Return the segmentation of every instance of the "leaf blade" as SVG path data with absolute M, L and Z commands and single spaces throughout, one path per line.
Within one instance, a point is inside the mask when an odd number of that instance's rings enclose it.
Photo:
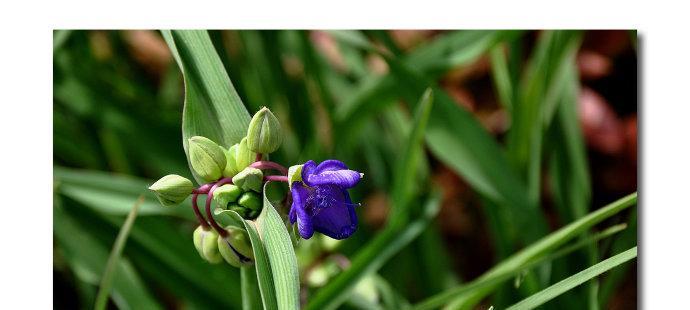
M 574 238 L 594 225 L 631 206 L 637 202 L 637 193 L 635 192 L 605 206 L 546 236 L 529 246 L 511 256 L 492 268 L 481 276 L 479 279 L 490 278 L 500 274 L 514 269 L 525 264 L 538 257 L 547 253 L 562 244 Z M 491 292 L 493 287 L 486 289 L 469 292 L 465 292 L 461 288 L 454 288 L 428 298 L 414 306 L 414 309 L 419 310 L 436 308 L 453 300 L 453 305 L 459 305 L 469 301 L 478 301 Z
M 559 282 L 507 308 L 512 310 L 523 309 L 532 309 L 537 307 L 565 292 L 603 273 L 632 259 L 637 257 L 637 246 L 632 248 L 600 262 L 582 271 Z
M 108 258 L 103 275 L 101 279 L 100 287 L 96 297 L 94 309 L 105 309 L 108 298 L 113 282 L 112 282 L 115 275 L 115 270 L 122 254 L 123 249 L 125 245 L 131 229 L 137 216 L 138 209 L 144 200 L 144 196 L 139 196 L 139 197 L 133 206 L 117 236 L 111 252 Z
M 264 206 L 256 222 L 259 235 L 266 246 L 266 251 L 271 268 L 276 295 L 277 305 L 279 309 L 299 309 L 299 273 L 297 265 L 297 261 L 293 246 L 285 224 L 275 209 L 266 196 L 268 182 L 264 188 Z
M 265 246 L 257 231 L 255 223 L 256 222 L 245 220 L 237 213 L 235 211 L 227 210 L 223 210 L 218 213 L 221 214 L 226 214 L 237 223 L 239 223 L 244 226 L 248 233 L 254 255 L 256 275 L 261 297 L 263 308 L 269 310 L 278 309 L 273 277 L 270 264 Z
M 227 148 L 241 140 L 245 135 L 250 120 L 250 116 L 230 80 L 221 60 L 216 51 L 207 32 L 199 30 L 162 30 L 165 40 L 172 52 L 183 74 L 185 85 L 185 100 L 182 123 L 184 153 L 188 153 L 188 139 L 194 136 L 204 136 Z M 203 180 L 194 174 L 196 180 L 202 184 Z

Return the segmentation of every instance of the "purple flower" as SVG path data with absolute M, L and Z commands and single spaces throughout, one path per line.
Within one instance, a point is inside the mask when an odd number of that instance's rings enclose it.
M 353 204 L 347 190 L 353 187 L 358 183 L 362 176 L 359 172 L 348 169 L 345 164 L 337 160 L 327 160 L 322 162 L 317 166 L 315 162 L 311 160 L 302 165 L 302 182 L 293 182 L 291 190 L 293 201 L 289 216 L 291 224 L 297 222 L 299 234 L 305 239 L 309 239 L 316 231 L 335 239 L 344 239 L 353 234 L 357 228 L 357 219 L 354 207 L 359 204 Z

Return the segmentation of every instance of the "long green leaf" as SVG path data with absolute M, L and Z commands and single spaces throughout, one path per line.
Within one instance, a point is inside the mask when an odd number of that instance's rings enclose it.
M 250 120 L 250 116 L 234 88 L 214 47 L 207 32 L 199 30 L 165 30 L 161 33 L 172 52 L 184 76 L 185 88 L 185 100 L 182 123 L 183 143 L 185 152 L 187 152 L 188 139 L 193 136 L 204 136 L 227 148 L 241 140 L 245 135 Z M 195 179 L 200 183 L 204 182 L 195 175 Z
M 133 206 L 117 236 L 111 252 L 108 259 L 101 281 L 99 290 L 96 299 L 94 309 L 105 309 L 108 298 L 113 282 L 112 282 L 115 275 L 115 270 L 117 265 L 120 260 L 121 255 L 130 231 L 137 216 L 138 209 L 143 201 L 144 197 L 140 196 Z
M 440 205 L 440 195 L 434 194 L 425 204 L 422 217 L 404 226 L 389 226 L 361 249 L 352 260 L 351 266 L 318 291 L 310 300 L 306 309 L 316 310 L 321 309 L 334 309 L 345 301 L 356 284 L 365 276 L 375 272 L 383 266 L 390 258 L 422 233 L 434 216 L 438 213 Z
M 506 259 L 482 275 L 479 279 L 490 278 L 519 268 L 534 259 L 544 255 L 555 249 L 566 242 L 578 236 L 596 224 L 629 207 L 637 202 L 637 193 L 633 193 L 589 214 L 566 226 L 550 234 Z M 452 301 L 454 306 L 452 308 L 458 307 L 464 304 L 469 305 L 480 300 L 494 289 L 494 286 L 479 290 L 468 292 L 464 291 L 462 287 L 451 289 L 431 297 L 415 306 L 416 310 L 427 309 L 433 309 Z
M 414 194 L 413 186 L 415 181 L 415 176 L 418 171 L 417 167 L 423 154 L 423 150 L 424 136 L 433 104 L 433 93 L 431 89 L 427 89 L 421 97 L 412 123 L 414 127 L 410 133 L 405 145 L 402 149 L 402 156 L 398 162 L 396 168 L 397 175 L 394 180 L 392 193 L 391 194 L 393 201 L 392 208 L 389 217 L 390 225 L 398 225 L 407 221 L 409 215 L 406 211 L 411 198 Z
M 256 276 L 261 296 L 263 308 L 269 310 L 278 309 L 275 288 L 271 266 L 265 246 L 257 231 L 256 223 L 253 221 L 244 220 L 239 214 L 234 211 L 228 210 L 223 210 L 218 213 L 221 214 L 225 214 L 237 223 L 243 225 L 247 231 L 252 245 L 255 263 Z
M 548 130 L 545 149 L 548 150 L 552 186 L 556 205 L 560 218 L 564 221 L 570 221 L 583 216 L 587 213 L 590 206 L 591 194 L 591 184 L 589 178 L 589 170 L 587 164 L 587 155 L 582 131 L 580 127 L 577 106 L 579 82 L 574 61 L 572 57 L 565 69 L 566 78 L 563 82 L 565 85 L 552 122 Z M 583 253 L 589 259 L 585 261 L 572 261 L 563 263 L 554 275 L 560 278 L 579 270 L 585 266 L 594 264 L 599 260 L 597 246 L 593 245 Z M 589 306 L 589 309 L 598 309 L 598 296 L 599 287 L 597 279 L 593 279 L 586 287 Z M 567 299 L 571 296 L 564 296 L 561 304 L 571 304 Z M 582 298 L 576 295 L 579 291 L 575 290 L 568 294 L 576 298 Z
M 637 257 L 637 247 L 632 248 L 600 262 L 582 271 L 559 282 L 531 296 L 508 308 L 513 310 L 522 309 L 533 309 L 543 304 L 565 292 L 603 273 L 632 259 Z
M 454 289 L 455 293 L 460 294 L 467 293 L 472 291 L 485 289 L 494 287 L 499 284 L 521 275 L 534 268 L 550 262 L 573 252 L 600 240 L 611 236 L 625 229 L 625 224 L 621 225 L 616 225 L 609 228 L 586 239 L 561 249 L 554 253 L 531 261 L 527 264 L 523 265 L 518 268 L 488 277 L 483 277 L 461 285 Z M 419 306 L 413 308 L 418 310 Z
M 258 309 L 262 307 L 262 300 L 260 294 L 260 289 L 258 283 L 258 279 L 257 274 L 255 270 L 255 266 L 246 266 L 240 268 L 241 278 L 242 302 L 242 306 L 243 310 L 247 310 Z
M 284 222 L 266 196 L 267 186 L 264 186 L 264 206 L 259 216 L 256 221 L 257 230 L 261 239 L 265 245 L 266 251 L 271 268 L 275 289 L 278 309 L 297 309 L 300 307 L 299 300 L 299 274 L 296 257 L 292 243 Z

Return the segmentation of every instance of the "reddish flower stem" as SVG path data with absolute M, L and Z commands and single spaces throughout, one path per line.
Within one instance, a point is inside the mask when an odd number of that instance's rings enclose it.
M 197 200 L 199 193 L 195 192 L 192 196 L 192 205 L 194 213 L 199 223 L 202 227 L 205 231 L 206 230 L 210 229 L 210 226 L 201 213 L 198 207 Z
M 206 214 L 211 225 L 218 233 L 222 237 L 227 237 L 228 232 L 216 222 L 211 212 L 211 205 L 214 191 L 220 186 L 227 184 L 232 184 L 232 178 L 224 178 L 213 184 L 208 192 L 206 200 L 205 208 Z
M 259 169 L 271 169 L 279 171 L 281 174 L 286 175 L 288 174 L 288 169 L 281 165 L 277 163 L 270 161 L 257 161 L 249 165 L 251 167 Z
M 289 181 L 287 176 L 271 175 L 267 175 L 269 176 L 265 176 L 264 179 L 266 181 L 274 181 L 283 182 L 287 182 Z

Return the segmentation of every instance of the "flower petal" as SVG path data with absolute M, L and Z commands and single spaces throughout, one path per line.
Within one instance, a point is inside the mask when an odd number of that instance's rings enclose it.
M 303 178 L 304 183 L 309 186 L 328 185 L 326 184 L 336 185 L 345 189 L 353 187 L 358 183 L 361 178 L 361 174 L 359 172 L 351 170 L 338 170 L 336 171 L 325 171 L 319 174 L 315 174 L 309 175 L 305 178 Z
M 305 180 L 307 176 L 314 174 L 314 170 L 315 171 L 317 167 L 316 163 L 312 160 L 309 160 L 303 164 L 302 171 L 301 176 L 302 174 L 302 179 Z
M 307 188 L 306 188 L 299 182 L 294 182 L 291 191 L 293 201 L 289 216 L 292 224 L 297 220 L 299 234 L 305 239 L 311 238 L 314 232 L 312 221 L 306 211 L 306 206 L 309 193 Z
M 325 160 L 319 164 L 313 172 L 312 174 L 320 174 L 325 171 L 327 171 L 348 170 L 348 168 L 342 161 L 336 160 L 330 159 L 332 160 Z
M 352 235 L 357 230 L 357 219 L 354 207 L 347 191 L 340 189 L 335 186 L 327 186 L 318 187 L 315 194 L 314 203 L 318 203 L 318 205 L 313 206 L 316 214 L 313 215 L 312 219 L 315 230 L 325 235 L 335 239 L 343 239 Z

